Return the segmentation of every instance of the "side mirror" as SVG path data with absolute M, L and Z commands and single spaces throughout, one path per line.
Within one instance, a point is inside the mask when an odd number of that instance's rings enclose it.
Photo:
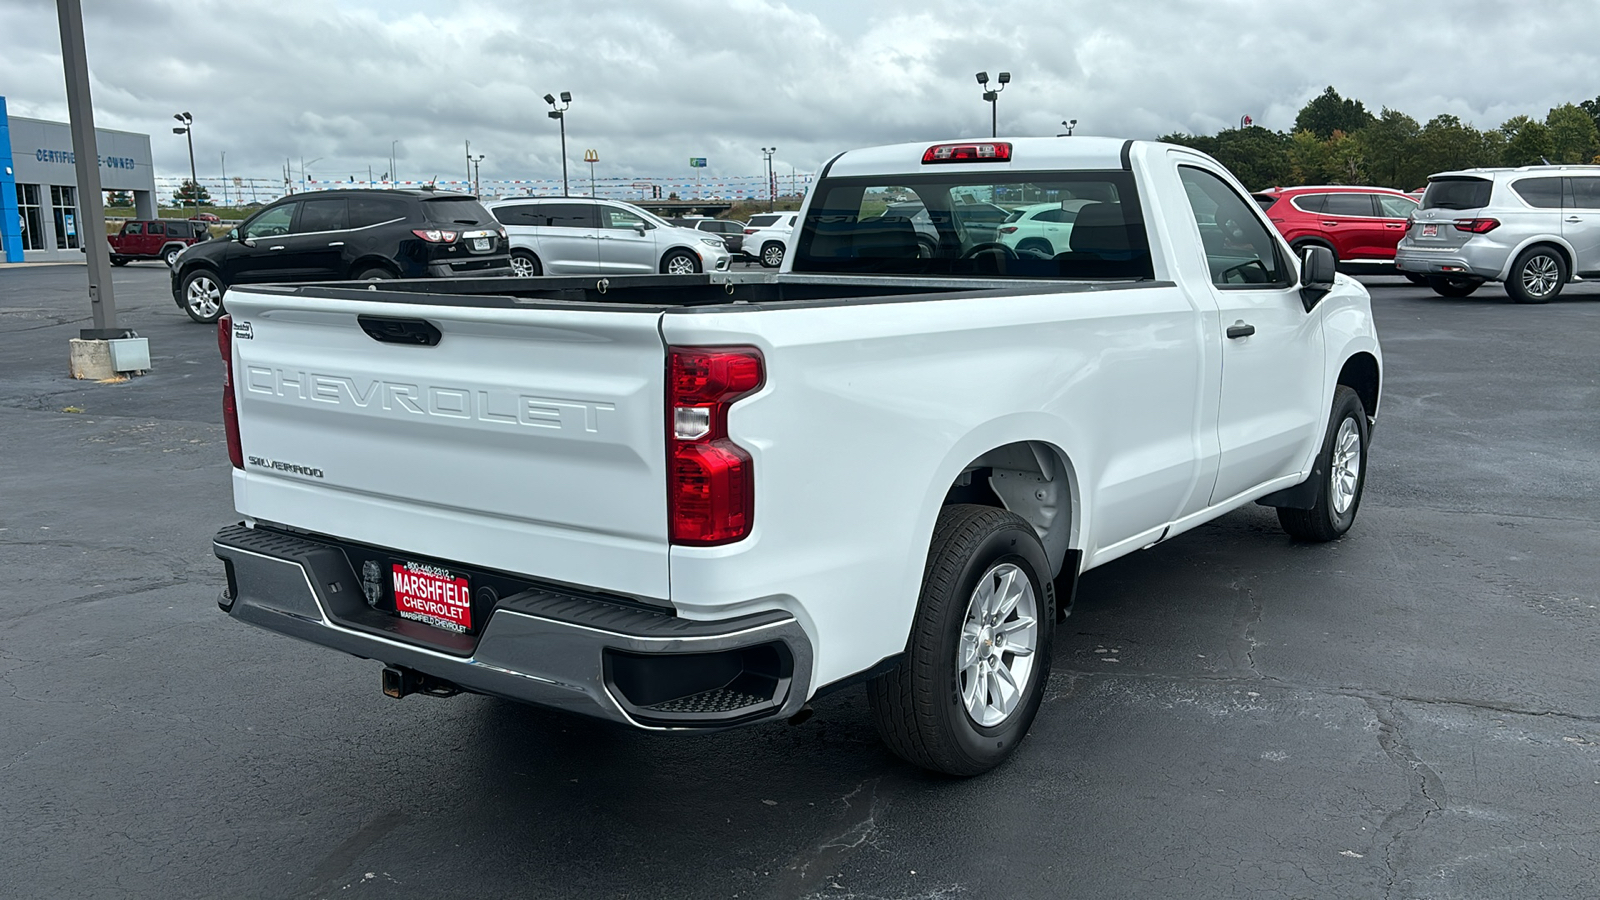
M 647 226 L 642 224 L 634 225 L 634 229 L 638 235 L 642 237 L 646 235 Z
M 1324 246 L 1312 245 L 1303 250 L 1299 284 L 1304 307 L 1308 313 L 1334 286 L 1336 267 L 1333 252 Z

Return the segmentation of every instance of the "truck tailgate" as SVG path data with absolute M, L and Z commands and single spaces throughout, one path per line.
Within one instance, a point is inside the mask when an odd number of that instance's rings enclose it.
M 246 516 L 394 550 L 662 601 L 668 597 L 663 350 L 657 311 L 627 309 L 495 308 L 342 299 L 269 289 L 231 289 L 226 302 L 233 320 L 235 389 L 245 468 L 234 475 L 236 509 Z

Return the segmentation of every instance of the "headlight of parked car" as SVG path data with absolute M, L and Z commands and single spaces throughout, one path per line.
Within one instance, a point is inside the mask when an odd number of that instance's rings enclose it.
M 717 248 L 725 248 L 725 244 L 720 238 L 710 237 L 702 237 L 701 242 L 709 246 Z

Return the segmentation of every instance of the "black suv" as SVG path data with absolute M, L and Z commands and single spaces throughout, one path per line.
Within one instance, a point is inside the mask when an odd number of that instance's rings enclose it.
M 222 296 L 228 287 L 239 284 L 431 277 L 511 275 L 506 230 L 472 196 L 419 190 L 367 190 L 353 189 L 289 196 L 261 209 L 222 239 L 199 244 L 184 251 L 171 270 L 174 301 L 196 322 L 212 323 L 222 314 Z

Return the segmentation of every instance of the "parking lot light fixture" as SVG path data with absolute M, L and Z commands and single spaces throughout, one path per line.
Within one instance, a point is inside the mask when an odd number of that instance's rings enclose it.
M 192 124 L 193 118 L 190 112 L 186 111 L 181 113 L 174 114 L 173 118 L 183 124 L 179 127 L 172 128 L 174 134 L 186 135 L 191 166 L 191 204 L 194 213 L 198 214 L 198 197 L 199 189 L 197 179 L 192 136 Z
M 548 113 L 549 118 L 558 120 L 560 127 L 563 182 L 563 196 L 569 196 L 567 158 L 565 140 L 564 113 L 570 106 L 572 97 L 570 92 L 562 91 L 560 95 L 561 105 L 557 106 L 556 98 L 550 94 L 544 95 L 544 99 L 552 108 Z
M 764 156 L 767 170 L 769 194 L 768 212 L 772 212 L 774 208 L 775 195 L 776 191 L 776 183 L 774 178 L 772 158 L 778 148 L 774 147 L 761 147 Z
M 998 95 L 1011 80 L 1011 72 L 999 72 L 998 77 L 998 86 L 990 90 L 988 72 L 978 72 L 975 77 L 977 81 L 984 89 L 982 96 L 983 100 L 991 104 L 991 137 L 997 137 L 997 103 Z

